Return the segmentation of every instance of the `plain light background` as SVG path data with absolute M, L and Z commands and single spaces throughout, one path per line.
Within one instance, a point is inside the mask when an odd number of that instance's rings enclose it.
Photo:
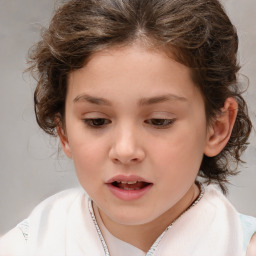
M 26 58 L 29 47 L 39 39 L 41 25 L 47 25 L 52 14 L 55 4 L 54 0 L 0 0 L 0 98 L 0 235 L 12 228 L 20 221 L 24 219 L 38 203 L 47 197 L 63 189 L 75 186 L 78 184 L 71 162 L 64 157 L 62 153 L 58 154 L 58 141 L 47 136 L 37 127 L 33 111 L 33 92 L 35 83 L 27 74 L 23 74 L 26 64 Z M 250 81 L 250 86 L 245 96 L 248 103 L 251 117 L 254 124 L 256 111 L 256 33 L 255 26 L 256 0 L 222 0 L 231 19 L 237 28 L 240 40 L 239 60 L 242 66 L 241 73 L 247 76 Z M 229 186 L 229 198 L 238 210 L 243 213 L 256 216 L 256 139 L 255 132 L 252 133 L 250 145 L 244 157 L 248 164 L 238 167 L 242 174 L 230 180 L 233 185 Z

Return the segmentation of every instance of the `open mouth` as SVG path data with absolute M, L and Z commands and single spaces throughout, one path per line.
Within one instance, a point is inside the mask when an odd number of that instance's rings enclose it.
M 153 183 L 150 183 L 142 181 L 126 181 L 128 182 L 122 181 L 115 181 L 110 184 L 115 187 L 120 189 L 132 191 L 133 190 L 139 190 L 143 189 L 152 184 Z
M 144 178 L 134 175 L 115 175 L 117 176 L 113 177 L 106 182 L 106 184 L 112 194 L 118 198 L 122 200 L 127 201 L 136 200 L 145 196 L 150 191 L 154 184 L 149 181 L 144 179 Z

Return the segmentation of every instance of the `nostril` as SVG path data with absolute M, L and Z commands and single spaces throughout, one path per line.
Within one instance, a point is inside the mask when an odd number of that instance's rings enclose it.
M 115 158 L 112 160 L 116 163 L 120 163 L 120 160 L 116 158 Z
M 133 163 L 135 163 L 139 161 L 139 158 L 125 159 L 121 159 L 115 158 L 113 159 L 114 163 L 115 163 L 127 165 Z
M 125 164 L 123 165 L 135 164 L 142 161 L 143 160 L 145 156 L 145 152 L 141 149 L 136 149 L 132 150 L 128 148 L 127 149 L 123 149 L 121 150 L 116 147 L 112 147 L 109 153 L 109 157 L 112 162 L 116 164 Z

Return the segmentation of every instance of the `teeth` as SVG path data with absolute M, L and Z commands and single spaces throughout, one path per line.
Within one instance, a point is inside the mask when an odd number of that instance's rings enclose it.
M 126 182 L 122 181 L 116 181 L 119 183 L 133 185 L 131 184 L 135 184 L 139 181 L 130 181 Z

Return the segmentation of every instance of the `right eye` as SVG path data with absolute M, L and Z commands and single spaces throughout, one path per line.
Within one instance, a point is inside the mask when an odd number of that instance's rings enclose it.
M 83 120 L 87 126 L 89 126 L 91 128 L 102 128 L 108 124 L 112 123 L 111 122 L 110 120 L 103 118 L 85 118 L 87 119 L 83 119 Z

